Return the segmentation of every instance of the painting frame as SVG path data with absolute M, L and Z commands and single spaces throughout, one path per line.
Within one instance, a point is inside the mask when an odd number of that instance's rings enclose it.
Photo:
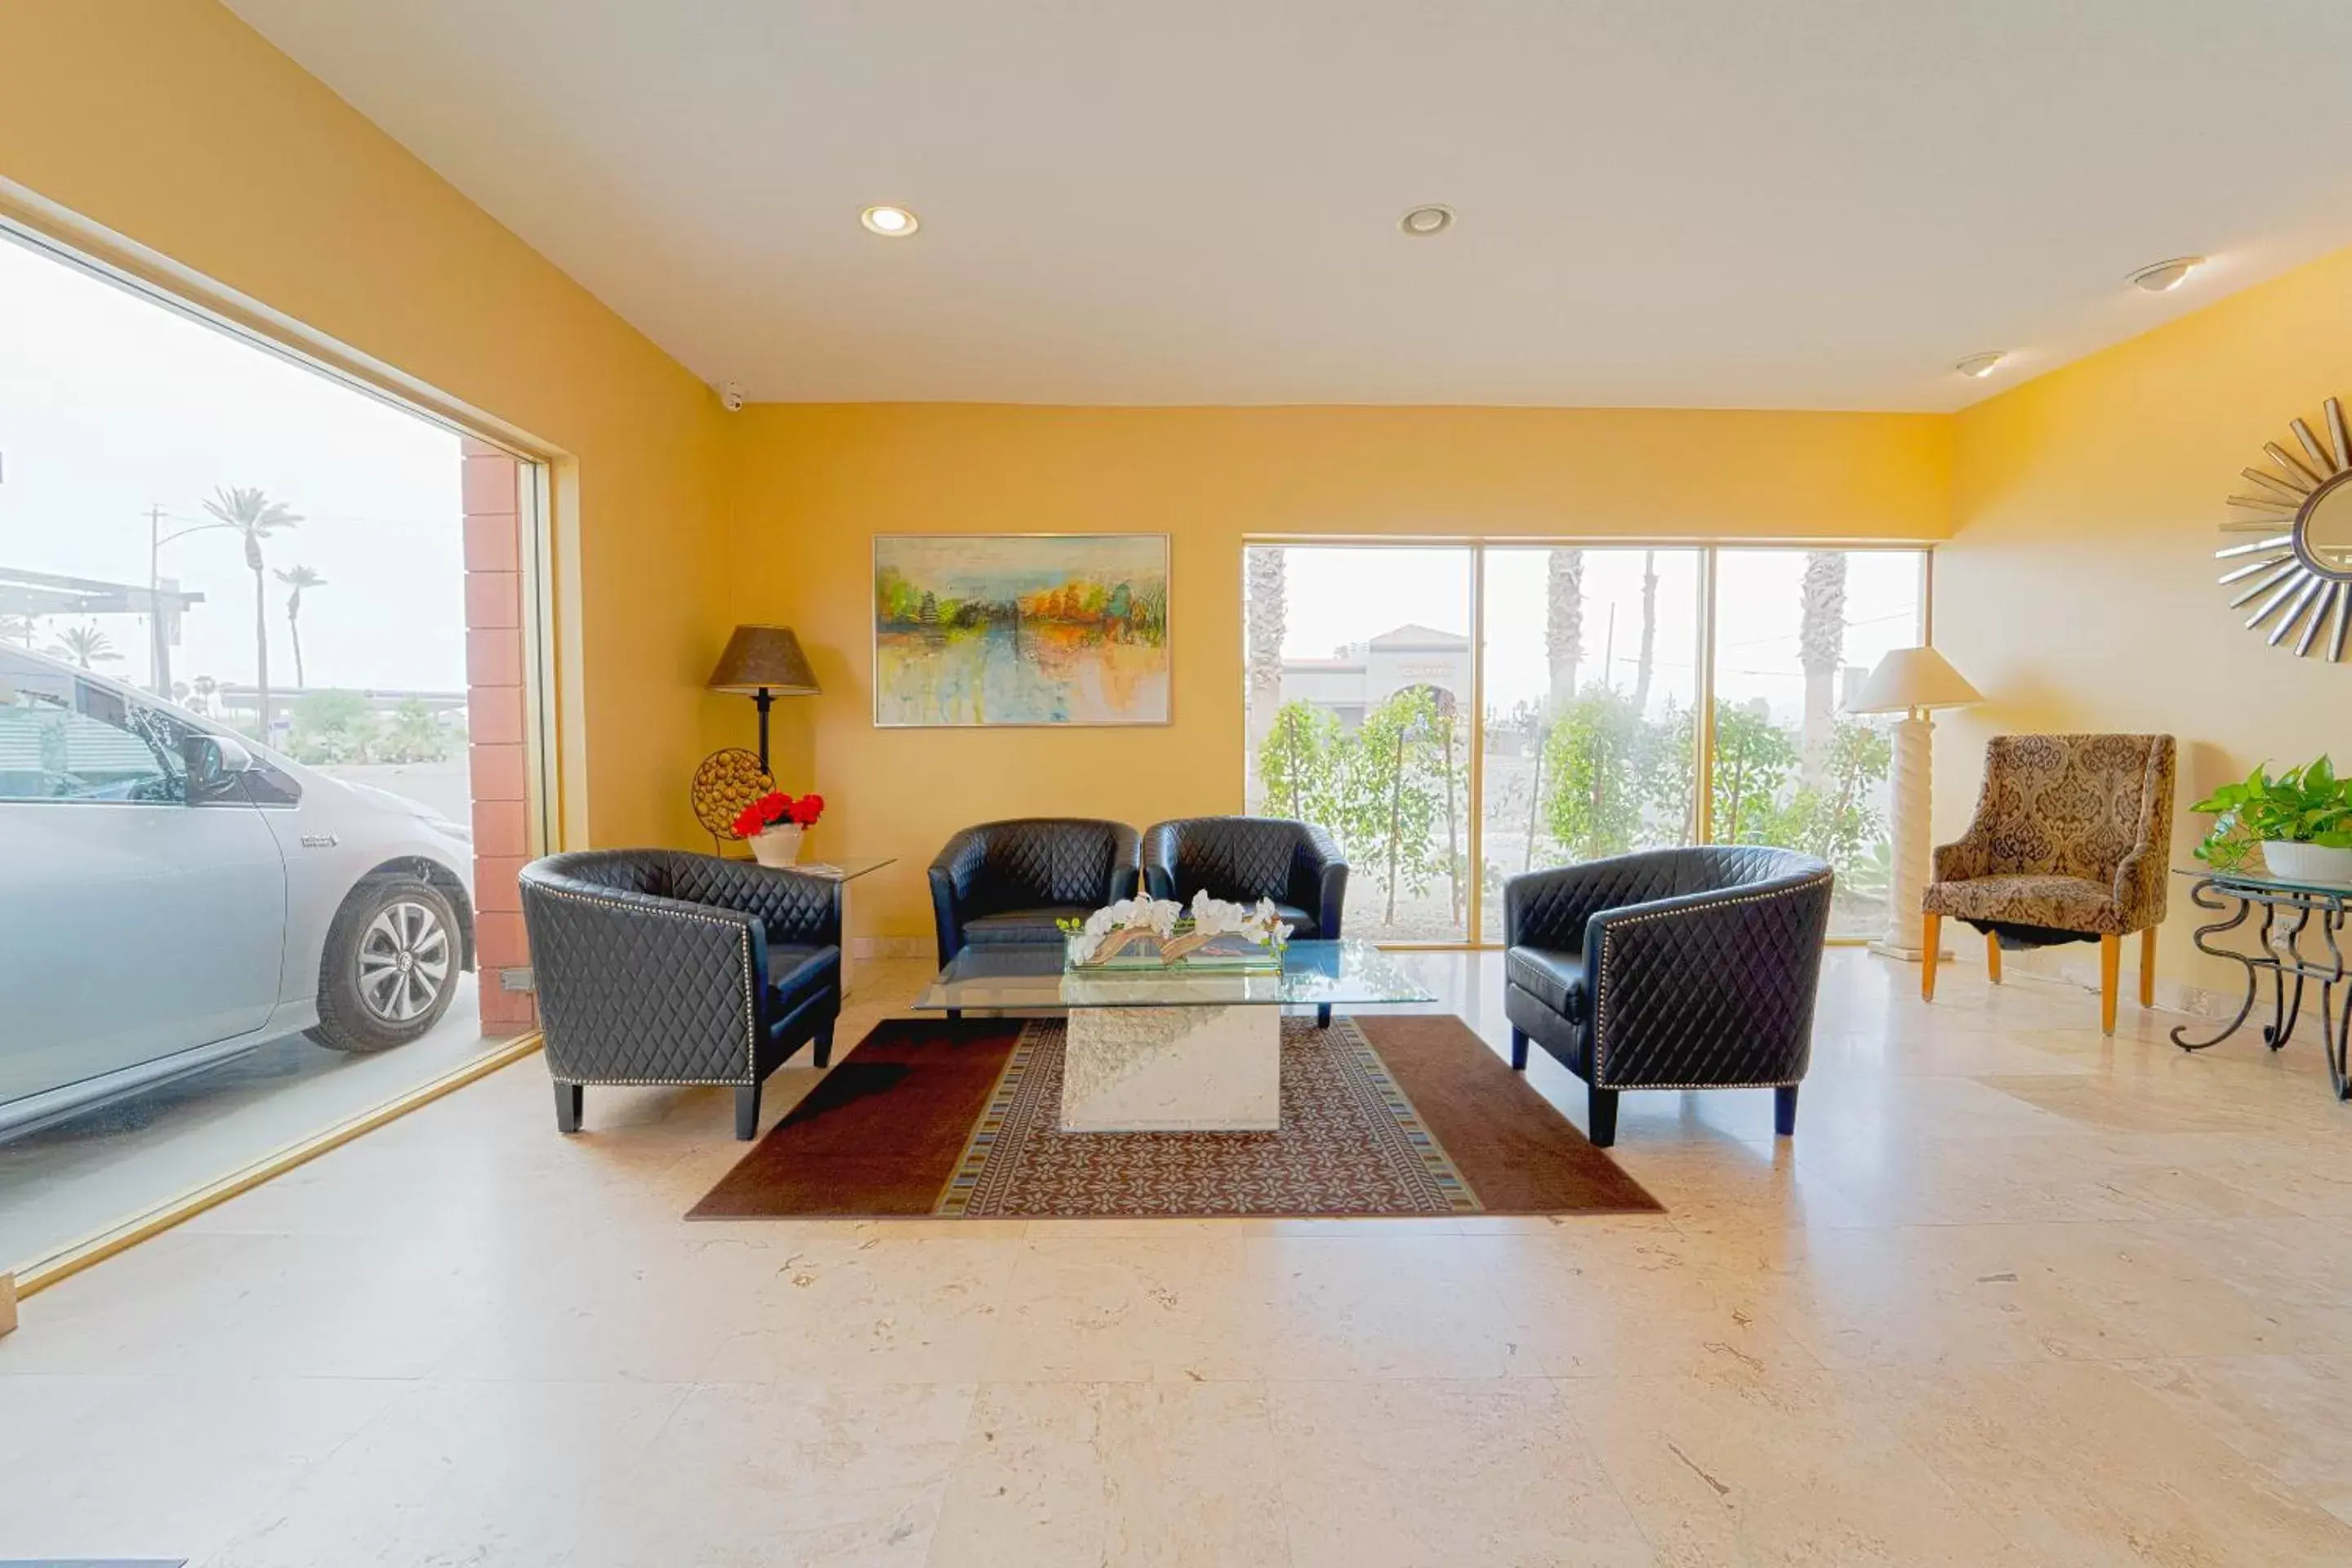
M 1080 532 L 877 533 L 871 536 L 868 594 L 873 726 L 877 729 L 938 730 L 1101 729 L 1165 728 L 1173 725 L 1172 552 L 1171 536 L 1166 532 L 1092 531 Z M 885 606 L 884 570 L 899 565 L 903 549 L 984 551 L 992 546 L 1059 546 L 1071 555 L 1070 563 L 1056 570 L 1073 575 L 1083 563 L 1078 558 L 1089 545 L 1150 549 L 1157 555 L 1150 566 L 1158 577 L 1156 700 L 1144 716 L 991 717 L 908 716 L 892 700 L 886 652 L 903 629 L 891 625 Z

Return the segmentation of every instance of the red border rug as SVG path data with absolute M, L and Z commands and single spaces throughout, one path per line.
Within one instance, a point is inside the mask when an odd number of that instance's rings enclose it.
M 1278 1131 L 1066 1133 L 1057 1127 L 1063 1038 L 1059 1021 L 903 1019 L 883 1022 L 691 1210 L 688 1218 L 835 1217 L 968 1218 L 1450 1215 L 1656 1212 L 1661 1206 L 1456 1017 L 1413 1016 L 1338 1019 L 1328 1032 L 1301 1018 L 1283 1022 L 1282 1124 Z

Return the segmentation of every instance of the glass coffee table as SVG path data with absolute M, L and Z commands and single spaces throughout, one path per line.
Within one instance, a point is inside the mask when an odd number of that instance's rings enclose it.
M 1360 1006 L 1432 1002 L 1435 995 L 1369 942 L 1343 940 L 1289 942 L 1279 971 L 1068 971 L 1060 943 L 966 947 L 914 1003 L 917 1010 L 957 1016 L 967 1010 L 1067 1011 L 1060 1126 L 1068 1131 L 1274 1131 L 1280 1125 L 1280 1016 L 1285 1006 Z

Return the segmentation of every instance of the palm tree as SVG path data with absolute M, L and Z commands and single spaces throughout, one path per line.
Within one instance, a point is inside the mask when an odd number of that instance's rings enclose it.
M 1255 757 L 1273 731 L 1281 701 L 1281 652 L 1286 628 L 1286 552 L 1279 547 L 1255 547 L 1245 550 L 1245 583 L 1247 721 L 1250 754 Z
M 1583 552 L 1580 550 L 1554 550 L 1548 552 L 1546 645 L 1549 671 L 1549 693 L 1544 717 L 1547 724 L 1557 720 L 1575 696 L 1577 668 L 1581 657 Z
M 95 663 L 119 660 L 121 657 L 115 650 L 108 634 L 94 624 L 68 628 L 61 636 L 58 652 L 86 670 L 91 668 Z
M 307 589 L 326 585 L 327 581 L 311 568 L 299 563 L 290 568 L 276 571 L 275 575 L 290 588 L 287 602 L 287 612 L 297 673 L 297 688 L 307 687 L 299 626 L 299 619 L 303 592 Z
M 1844 552 L 1810 552 L 1806 558 L 1801 590 L 1800 659 L 1804 677 L 1804 710 L 1801 736 L 1801 773 L 1807 782 L 1819 784 L 1825 778 L 1834 737 L 1837 674 L 1842 664 L 1845 611 L 1847 561 Z
M 192 687 L 194 697 L 196 710 L 209 714 L 212 710 L 212 700 L 219 686 L 215 679 L 208 675 L 199 675 L 193 679 Z
M 31 616 L 0 616 L 0 640 L 14 641 L 29 648 L 33 643 L 37 629 L 36 622 Z
M 1655 643 L 1656 600 L 1659 578 L 1655 569 L 1655 550 L 1644 551 L 1641 608 L 1642 618 L 1636 675 L 1632 707 L 1636 716 L 1644 714 L 1653 680 Z
M 203 502 L 204 510 L 241 534 L 247 567 L 253 574 L 256 586 L 257 692 L 257 731 L 264 739 L 269 733 L 271 707 L 268 669 L 266 580 L 261 542 L 277 529 L 297 525 L 302 519 L 282 503 L 268 500 L 260 488 L 216 487 L 215 497 Z

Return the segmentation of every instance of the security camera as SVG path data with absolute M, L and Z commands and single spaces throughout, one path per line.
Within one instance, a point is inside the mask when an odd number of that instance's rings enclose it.
M 719 397 L 723 407 L 730 412 L 740 412 L 745 405 L 746 398 L 742 386 L 738 383 L 730 381 L 722 384 L 719 390 Z

